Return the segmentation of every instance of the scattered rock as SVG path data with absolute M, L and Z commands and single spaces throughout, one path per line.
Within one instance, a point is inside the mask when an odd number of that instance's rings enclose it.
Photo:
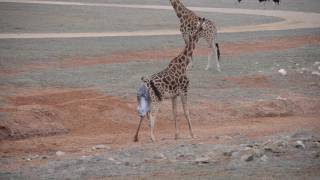
M 288 98 L 284 98 L 280 96 L 277 96 L 276 99 L 278 100 L 282 100 L 286 101 L 287 99 Z
M 92 147 L 93 150 L 104 149 L 110 149 L 110 147 L 106 145 L 96 145 Z
M 313 141 L 311 145 L 311 148 L 320 148 L 320 142 L 318 141 Z
M 312 134 L 311 134 L 308 132 L 298 132 L 294 134 L 291 136 L 292 139 L 297 141 L 299 140 L 304 141 L 308 141 L 312 140 L 313 137 Z
M 192 160 L 196 157 L 192 154 L 181 154 L 177 156 L 176 159 L 177 160 Z
M 268 161 L 269 158 L 265 155 L 264 154 L 261 158 L 260 156 L 260 160 L 264 162 Z
M 317 60 L 314 64 L 314 66 L 320 65 L 320 62 L 318 61 Z
M 253 160 L 254 159 L 254 155 L 252 154 L 245 154 L 241 156 L 241 160 L 243 161 L 247 161 L 248 162 Z
M 48 159 L 48 157 L 46 156 L 42 156 L 42 159 Z
M 279 142 L 267 142 L 264 146 L 264 150 L 269 151 L 273 153 L 284 153 L 285 151 L 286 146 L 287 148 L 287 142 L 281 141 L 277 141 Z
M 164 154 L 160 153 L 152 157 L 155 159 L 158 159 L 163 160 L 161 159 L 166 159 L 166 156 Z
M 298 70 L 297 71 L 302 74 L 310 70 L 307 68 L 300 68 L 302 69 Z
M 57 151 L 56 154 L 58 156 L 62 156 L 66 154 L 66 153 L 61 151 Z
M 312 73 L 312 75 L 316 75 L 320 76 L 320 72 L 316 71 L 312 71 L 311 75 Z
M 242 151 L 239 153 L 243 155 L 239 158 L 243 161 L 247 161 L 248 162 L 254 160 L 255 158 L 259 158 L 263 156 L 264 155 L 264 151 L 253 146 L 253 148 L 249 147 L 247 147 Z
M 210 159 L 207 157 L 199 157 L 201 158 L 196 158 L 195 161 L 197 164 L 206 164 L 210 163 Z
M 236 150 L 228 150 L 224 152 L 223 151 L 223 155 L 227 157 L 231 157 L 232 155 L 235 151 Z
M 125 166 L 129 166 L 131 164 L 129 162 L 125 162 L 124 164 Z
M 109 157 L 108 160 L 113 161 L 115 161 L 115 159 L 111 157 Z
M 287 71 L 285 69 L 281 69 L 277 71 L 279 72 L 279 73 L 284 76 L 287 75 Z
M 305 149 L 305 146 L 303 142 L 299 140 L 297 141 L 295 141 L 294 146 L 294 147 L 298 148 L 302 148 Z

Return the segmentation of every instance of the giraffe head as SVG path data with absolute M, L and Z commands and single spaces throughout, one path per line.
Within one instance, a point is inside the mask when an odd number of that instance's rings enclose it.
M 198 22 L 196 31 L 191 34 L 189 34 L 188 41 L 187 45 L 186 43 L 185 51 L 186 55 L 192 58 L 192 54 L 194 49 L 195 49 L 195 45 L 198 41 L 199 37 L 199 33 L 203 30 L 203 26 L 205 19 L 206 18 L 200 18 Z

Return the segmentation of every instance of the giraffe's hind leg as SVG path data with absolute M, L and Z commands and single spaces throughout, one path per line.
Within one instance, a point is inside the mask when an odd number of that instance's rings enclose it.
M 190 135 L 193 139 L 194 137 L 194 135 L 191 122 L 189 111 L 188 103 L 187 99 L 187 95 L 181 95 L 181 99 L 183 108 L 184 114 L 188 122 L 189 129 Z
M 160 107 L 160 103 L 158 102 L 154 102 L 152 106 L 151 110 L 148 117 L 149 117 L 150 125 L 150 135 L 152 142 L 155 142 L 156 141 L 154 133 L 155 122 L 157 113 Z
M 215 58 L 217 69 L 220 73 L 221 70 L 220 65 L 220 52 L 218 43 L 217 43 L 212 39 L 208 40 L 207 41 L 209 45 L 209 47 L 211 50 L 209 51 L 208 58 L 207 66 L 206 66 L 205 70 L 209 70 L 211 67 L 211 62 L 214 55 L 215 57 Z

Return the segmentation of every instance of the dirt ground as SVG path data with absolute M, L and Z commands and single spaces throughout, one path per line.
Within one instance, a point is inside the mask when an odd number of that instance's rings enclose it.
M 162 68 L 183 48 L 176 44 L 166 47 L 159 45 L 138 50 L 133 47 L 128 49 L 114 48 L 105 53 L 83 56 L 78 54 L 45 58 L 35 55 L 34 59 L 26 59 L 7 65 L 4 56 L 0 63 L 0 179 L 168 179 L 256 179 L 318 179 L 320 175 L 320 61 L 319 57 L 320 37 L 319 28 L 311 32 L 304 30 L 291 31 L 279 33 L 275 31 L 269 34 L 257 33 L 247 34 L 243 33 L 224 35 L 220 43 L 222 62 L 222 72 L 217 72 L 214 65 L 210 71 L 204 71 L 208 50 L 203 43 L 196 48 L 193 67 L 190 72 L 191 85 L 189 102 L 191 117 L 196 138 L 190 138 L 186 119 L 178 102 L 178 119 L 180 123 L 180 139 L 175 140 L 170 100 L 164 101 L 156 121 L 156 143 L 150 141 L 148 122 L 144 120 L 138 142 L 132 142 L 138 124 L 137 105 L 135 95 L 140 76 L 153 73 Z M 27 40 L 18 42 L 16 47 L 7 47 L 7 49 L 21 48 L 20 44 L 29 44 Z M 75 39 L 68 42 L 60 41 L 61 45 L 76 45 Z M 243 36 L 244 40 L 234 40 L 231 36 Z M 278 70 L 285 69 L 288 73 L 282 76 Z M 137 42 L 142 44 L 149 41 L 142 38 Z M 52 51 L 54 45 L 46 47 L 48 52 Z M 111 44 L 115 40 L 106 38 Z M 40 53 L 41 46 L 35 48 Z

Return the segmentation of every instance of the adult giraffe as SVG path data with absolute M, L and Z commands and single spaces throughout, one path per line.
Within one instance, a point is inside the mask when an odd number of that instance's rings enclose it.
M 179 0 L 170 0 L 171 4 L 172 5 L 174 9 L 176 14 L 180 21 L 180 30 L 184 40 L 187 44 L 189 35 L 192 35 L 197 29 L 201 20 L 204 18 L 198 16 L 192 11 L 184 6 L 184 4 Z M 205 20 L 203 24 L 201 32 L 199 32 L 199 38 L 203 38 L 207 41 L 208 45 L 211 50 L 208 55 L 208 61 L 207 65 L 205 69 L 207 70 L 211 68 L 211 59 L 214 53 L 215 55 L 216 63 L 218 71 L 222 71 L 220 69 L 220 54 L 219 45 L 217 42 L 217 29 L 213 21 L 206 19 Z

